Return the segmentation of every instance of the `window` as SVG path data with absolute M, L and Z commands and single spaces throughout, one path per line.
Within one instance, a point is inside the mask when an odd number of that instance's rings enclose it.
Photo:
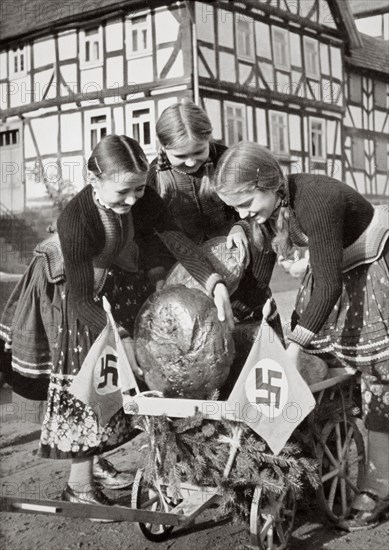
M 324 121 L 315 119 L 310 119 L 310 136 L 311 152 L 311 156 L 312 160 L 325 160 L 326 153 L 325 152 L 325 140 Z
M 81 43 L 82 54 L 81 59 L 81 65 L 88 66 L 101 65 L 103 60 L 102 45 L 102 28 L 93 28 L 95 29 L 90 29 L 84 32 L 82 31 L 80 35 Z
M 237 37 L 236 35 L 237 43 L 237 48 L 238 56 L 252 60 L 254 56 L 253 36 L 253 32 L 252 21 L 245 19 L 237 19 Z
M 290 65 L 289 52 L 288 41 L 288 37 L 287 33 L 284 29 L 278 28 L 273 28 L 273 45 L 274 59 L 274 63 L 277 68 L 285 69 L 289 69 Z
M 27 49 L 25 47 L 10 51 L 10 77 L 17 77 L 26 75 L 27 71 Z
M 19 143 L 19 130 L 7 130 L 9 131 L 4 131 L 0 132 L 0 147 L 4 147 L 16 145 Z
M 352 168 L 355 170 L 365 170 L 365 157 L 364 142 L 364 138 L 357 136 L 353 136 L 352 141 Z
M 375 144 L 375 158 L 377 172 L 378 171 L 387 173 L 388 169 L 388 145 L 386 139 L 376 139 Z
M 91 151 L 103 137 L 107 135 L 107 115 L 101 115 L 99 116 L 92 116 L 90 120 L 90 145 Z
M 319 45 L 317 41 L 305 37 L 304 42 L 304 54 L 306 75 L 313 78 L 319 78 L 320 73 L 319 68 Z
M 151 124 L 150 109 L 146 108 L 147 109 L 136 109 L 132 111 L 132 135 L 134 139 L 140 143 L 140 145 L 144 147 L 151 146 Z
M 375 107 L 377 107 L 385 109 L 387 108 L 387 87 L 386 83 L 377 81 L 375 81 L 374 86 L 374 99 Z
M 271 130 L 271 148 L 274 154 L 282 156 L 283 155 L 289 155 L 288 133 L 287 120 L 287 115 L 283 113 L 276 113 L 272 112 L 270 116 Z
M 226 141 L 228 146 L 232 145 L 242 140 L 246 139 L 246 126 L 245 107 L 238 104 L 226 103 L 225 108 Z
M 137 56 L 147 55 L 151 53 L 151 35 L 150 20 L 149 16 L 145 15 L 133 18 L 128 21 L 128 28 L 126 44 L 127 42 L 127 55 L 132 57 Z
M 362 99 L 362 80 L 360 75 L 355 74 L 351 74 L 349 77 L 349 98 L 350 102 L 361 103 Z

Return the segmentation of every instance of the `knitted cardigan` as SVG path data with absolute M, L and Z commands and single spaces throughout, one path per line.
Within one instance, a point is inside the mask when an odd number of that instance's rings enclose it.
M 234 209 L 224 204 L 216 194 L 209 197 L 199 195 L 202 176 L 212 177 L 218 161 L 227 148 L 222 145 L 211 142 L 209 157 L 196 173 L 190 175 L 172 168 L 166 156 L 161 154 L 151 164 L 146 183 L 161 195 L 175 223 L 190 239 L 199 244 L 215 236 L 226 235 L 231 227 L 238 217 Z M 162 194 L 160 184 L 163 181 L 169 185 L 168 190 Z
M 114 243 L 110 255 L 106 250 L 106 228 L 103 224 L 98 208 L 94 201 L 92 186 L 88 185 L 77 194 L 67 205 L 58 220 L 58 230 L 64 262 L 70 305 L 75 311 L 80 320 L 98 334 L 102 331 L 106 323 L 105 311 L 95 302 L 94 279 L 94 259 L 99 258 L 101 268 L 101 254 L 104 249 L 107 268 L 115 264 L 115 259 L 126 244 L 129 229 L 128 214 L 119 215 L 107 208 L 107 213 L 112 223 L 110 233 L 116 233 L 117 239 L 110 235 L 109 242 Z M 177 230 L 161 198 L 151 188 L 146 187 L 144 196 L 135 203 L 130 212 L 134 230 L 134 241 L 139 249 L 139 268 L 150 274 L 160 271 L 165 273 L 176 260 L 180 261 L 193 277 L 211 294 L 216 283 L 222 280 L 194 243 Z
M 289 231 L 293 244 L 299 246 L 308 245 L 310 261 L 314 282 L 311 298 L 296 327 L 288 338 L 304 346 L 308 345 L 314 335 L 318 333 L 335 305 L 342 292 L 343 274 L 342 270 L 344 249 L 356 241 L 367 228 L 373 218 L 374 208 L 366 199 L 348 185 L 332 178 L 322 175 L 299 174 L 288 177 L 289 191 L 290 224 Z M 275 253 L 268 248 L 261 251 L 255 246 L 250 226 L 247 222 L 244 227 L 249 235 L 252 259 L 252 269 L 254 276 L 264 284 L 269 283 L 276 258 Z

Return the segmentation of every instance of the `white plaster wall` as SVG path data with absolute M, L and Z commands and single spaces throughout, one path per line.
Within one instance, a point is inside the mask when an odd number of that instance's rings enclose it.
M 290 54 L 291 64 L 302 68 L 301 46 L 300 37 L 298 34 L 291 32 L 290 34 L 289 32 L 290 42 Z
M 290 148 L 294 150 L 300 151 L 302 150 L 301 135 L 301 130 L 300 126 L 301 122 L 300 117 L 296 115 L 289 115 L 288 119 L 289 133 L 291 137 L 290 144 Z
M 152 56 L 145 56 L 147 57 L 130 59 L 128 62 L 128 84 L 138 84 L 146 82 L 149 82 L 153 80 L 153 75 Z
M 331 55 L 331 61 L 332 73 L 334 77 L 339 79 L 343 79 L 342 62 L 341 52 L 340 48 L 337 48 L 332 46 L 330 47 Z
M 97 68 L 83 69 L 81 71 L 81 89 L 80 91 L 84 94 L 91 93 L 97 91 L 101 91 L 103 87 L 103 72 L 102 67 L 95 67 Z
M 235 58 L 233 54 L 229 54 L 225 52 L 220 52 L 219 55 L 220 77 L 220 80 L 231 82 L 236 82 L 235 67 Z
M 155 19 L 156 39 L 157 45 L 162 43 L 174 41 L 177 39 L 179 24 L 177 20 L 174 16 L 170 11 L 160 11 L 155 14 Z
M 69 87 L 72 93 L 78 93 L 77 74 L 77 68 L 76 64 L 70 64 L 59 67 L 63 78 Z M 61 95 L 69 95 L 69 90 L 61 83 Z
M 347 125 L 353 126 L 355 125 L 356 128 L 363 128 L 362 117 L 362 109 L 361 107 L 353 106 L 349 106 L 349 108 L 348 109 L 351 115 L 354 122 L 354 124 L 351 123 L 349 125 L 347 121 Z
M 4 110 L 7 109 L 8 103 L 8 90 L 7 83 L 0 83 L 0 109 Z
M 71 32 L 67 32 L 60 34 L 58 38 L 59 54 L 59 59 L 64 60 L 71 59 L 77 57 L 77 36 L 76 32 L 72 31 Z
M 226 47 L 234 48 L 233 33 L 233 27 L 234 23 L 233 18 L 233 14 L 219 8 L 216 12 L 218 30 L 218 34 L 219 44 Z
M 389 121 L 386 113 L 382 111 L 375 110 L 374 113 L 374 125 L 375 131 L 380 132 L 384 132 L 388 135 L 389 129 Z M 385 122 L 386 119 L 386 124 Z
M 32 119 L 31 124 L 38 146 L 41 155 L 56 154 L 57 152 L 58 123 L 58 116 L 56 115 L 51 116 L 39 119 Z
M 271 64 L 267 63 L 261 63 L 260 65 L 261 71 L 263 75 L 265 81 L 272 91 L 273 90 L 275 86 L 274 79 L 273 67 Z M 260 80 L 260 86 L 263 87 L 263 86 Z
M 107 52 L 123 49 L 123 25 L 121 21 L 117 20 L 117 21 L 108 22 L 106 25 L 106 36 L 105 34 L 106 42 L 106 48 Z
M 253 109 L 251 106 L 247 106 L 246 109 L 246 117 L 247 125 L 246 123 L 247 140 L 252 141 L 254 140 L 254 132 L 253 113 Z
M 107 80 L 107 88 L 117 88 L 123 85 L 124 81 L 123 68 L 123 57 L 121 56 L 119 57 L 109 58 L 106 60 Z
M 54 67 L 49 69 L 35 73 L 34 80 L 35 97 L 35 101 L 42 101 L 45 93 L 47 89 L 47 94 L 46 99 L 51 99 L 56 97 L 57 89 L 55 75 L 53 81 L 48 89 L 47 88 L 54 71 Z
M 249 76 L 252 69 L 252 65 L 242 64 L 244 63 L 239 63 L 239 83 L 242 84 L 246 81 Z
M 383 194 L 388 192 L 388 190 L 386 186 L 387 184 L 387 176 L 386 176 L 382 174 L 378 174 L 377 177 L 377 193 L 379 194 Z
M 155 113 L 156 119 L 157 120 L 158 118 L 165 109 L 171 105 L 177 102 L 177 97 L 173 96 L 172 97 L 162 98 L 164 99 L 159 99 L 157 103 L 157 112 Z
M 195 15 L 197 34 L 198 39 L 210 42 L 215 45 L 214 20 L 214 8 L 210 5 L 203 2 L 195 2 Z
M 124 111 L 123 107 L 118 107 L 113 109 L 114 129 L 114 133 L 120 135 L 126 134 L 125 133 L 124 115 Z
M 0 78 L 3 79 L 7 78 L 8 74 L 8 63 L 7 54 L 6 52 L 2 52 L 1 54 L 0 52 Z
M 55 60 L 55 43 L 53 38 L 48 39 L 36 41 L 33 45 L 33 50 L 34 68 L 38 68 L 50 64 L 54 64 Z
M 270 30 L 269 26 L 259 21 L 255 21 L 255 28 L 256 48 L 256 52 L 258 56 L 264 57 L 268 59 L 272 59 L 271 51 L 271 47 Z
M 61 114 L 61 127 L 60 131 L 61 135 L 61 152 L 68 152 L 82 150 L 82 116 L 80 111 L 75 113 Z
M 181 50 L 177 56 L 175 61 L 169 71 L 166 77 L 169 78 L 174 78 L 178 77 L 183 76 L 184 71 L 183 62 L 183 55 Z M 173 48 L 168 48 L 157 51 L 157 70 L 159 75 L 166 64 L 169 59 L 172 52 L 173 52 Z
M 288 74 L 277 72 L 277 89 L 276 87 L 277 92 L 281 93 L 286 94 L 290 93 L 290 78 Z
M 216 79 L 216 53 L 214 49 L 207 48 L 205 47 L 201 47 L 201 51 L 209 67 L 209 68 Z M 200 76 L 210 77 L 208 76 L 210 76 L 208 72 L 204 67 L 202 62 L 201 59 L 198 60 L 199 64 Z
M 263 109 L 256 108 L 255 112 L 256 116 L 257 138 L 257 143 L 264 146 L 268 147 L 267 138 L 267 132 L 266 115 L 266 111 Z
M 76 192 L 80 191 L 84 186 L 86 180 L 87 168 L 83 157 L 79 155 L 73 156 L 67 156 L 62 158 L 60 162 L 63 181 L 71 182 L 74 186 Z
M 205 98 L 205 108 L 212 124 L 213 130 L 212 135 L 214 139 L 222 139 L 222 135 L 221 112 L 221 103 L 219 100 L 210 98 Z
M 32 90 L 29 76 L 12 80 L 9 85 L 10 105 L 12 107 L 16 107 L 27 104 L 31 102 L 31 94 Z
M 322 74 L 330 75 L 329 56 L 329 52 L 328 45 L 326 44 L 320 44 L 320 54 L 321 70 Z

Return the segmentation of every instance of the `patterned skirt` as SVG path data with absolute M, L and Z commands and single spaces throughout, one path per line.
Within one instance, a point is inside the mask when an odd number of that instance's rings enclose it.
M 40 444 L 38 454 L 43 457 L 56 459 L 81 457 L 98 454 L 116 447 L 132 439 L 138 432 L 134 430 L 132 418 L 121 409 L 104 425 L 100 424 L 93 409 L 70 394 L 68 388 L 79 371 L 88 352 L 98 335 L 92 333 L 88 326 L 82 323 L 69 305 L 67 286 L 65 282 L 54 284 L 47 281 L 44 258 L 36 258 L 32 263 L 13 293 L 7 305 L 1 321 L 2 336 L 11 344 L 13 369 L 20 380 L 47 388 L 47 408 L 42 427 Z M 152 291 L 144 273 L 130 273 L 115 267 L 110 270 L 100 296 L 105 295 L 110 303 L 115 320 L 132 333 L 136 316 L 140 308 Z
M 331 367 L 352 366 L 361 372 L 362 403 L 366 427 L 374 431 L 389 433 L 389 260 L 389 239 L 380 258 L 372 263 L 359 266 L 344 274 L 342 294 L 326 322 L 318 334 L 314 337 L 306 351 L 311 354 L 320 355 Z M 308 269 L 299 291 L 296 302 L 293 327 L 309 302 L 313 286 L 312 272 Z

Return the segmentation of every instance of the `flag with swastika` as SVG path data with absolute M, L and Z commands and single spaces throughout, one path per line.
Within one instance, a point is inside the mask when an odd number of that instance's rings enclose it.
M 313 409 L 315 405 L 315 400 L 308 386 L 289 358 L 279 339 L 271 327 L 267 326 L 269 330 L 263 331 L 261 338 L 256 339 L 237 381 L 227 401 L 227 410 L 235 410 L 235 416 L 248 425 L 267 442 L 274 454 L 278 454 L 282 449 L 293 432 L 302 421 Z
M 79 372 L 75 377 L 69 388 L 69 392 L 81 401 L 91 407 L 97 416 L 101 425 L 105 425 L 110 419 L 123 405 L 122 392 L 137 389 L 135 380 L 124 346 L 117 333 L 108 322 L 100 335 L 93 344 L 86 357 Z

